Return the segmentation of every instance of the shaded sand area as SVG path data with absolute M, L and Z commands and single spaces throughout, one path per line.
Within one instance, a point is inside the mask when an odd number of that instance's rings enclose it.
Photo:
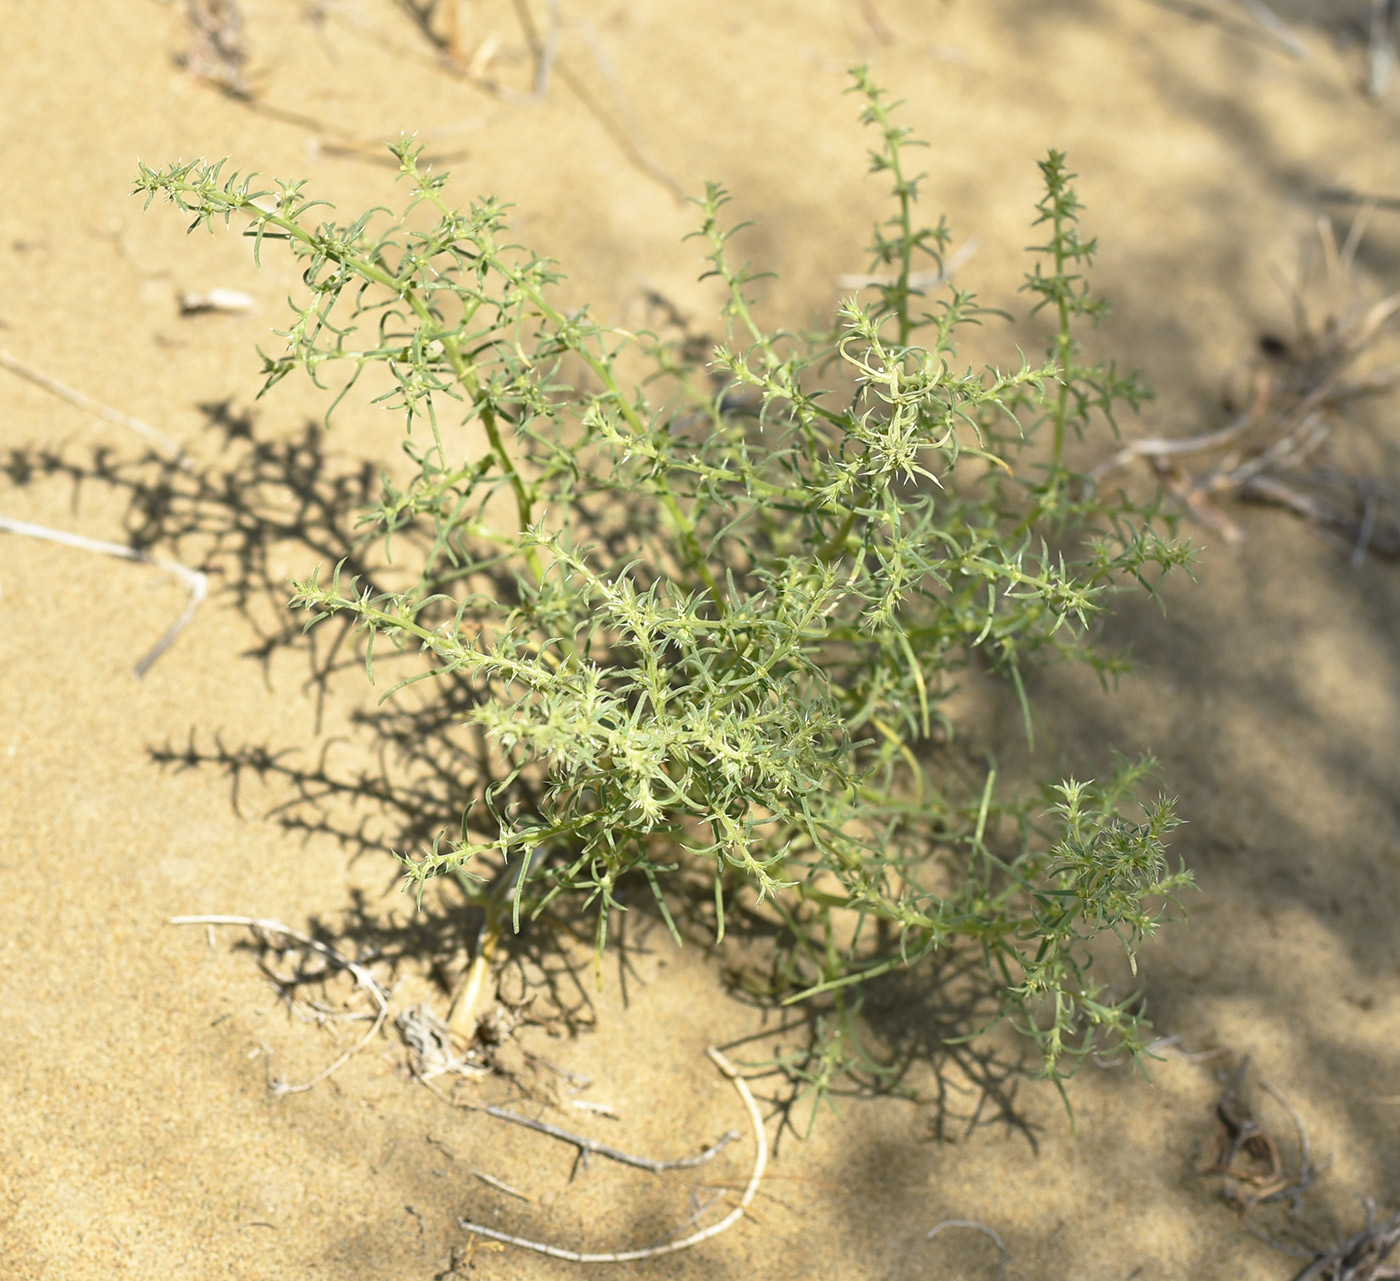
M 503 1031 L 498 1071 L 468 1092 L 640 1154 L 678 1158 L 739 1130 L 711 1164 L 658 1175 L 626 1167 L 446 1102 L 407 1077 L 405 1045 L 391 1026 L 317 1089 L 275 1097 L 268 1081 L 306 1082 L 367 1029 L 331 1014 L 374 1007 L 341 976 L 289 1008 L 268 977 L 313 961 L 254 949 L 246 931 L 170 926 L 182 912 L 272 916 L 393 971 L 395 1008 L 445 1002 L 461 923 L 446 896 L 414 915 L 389 856 L 455 823 L 465 799 L 447 748 L 404 709 L 377 708 L 349 644 L 302 640 L 284 609 L 287 577 L 336 559 L 400 434 L 394 417 L 351 401 L 329 434 L 319 393 L 294 379 L 254 404 L 259 362 L 297 277 L 276 254 L 256 273 L 237 234 L 183 236 L 179 217 L 128 197 L 137 163 L 229 154 L 237 167 L 301 177 L 345 211 L 397 199 L 376 142 L 420 130 L 463 203 L 486 192 L 515 203 L 518 234 L 565 265 L 563 296 L 623 325 L 645 324 L 652 293 L 707 330 L 715 306 L 677 194 L 722 179 L 753 227 L 742 251 L 780 277 L 759 291 L 768 318 L 795 326 L 832 308 L 881 208 L 843 70 L 865 59 L 927 139 L 925 205 L 977 248 L 958 280 L 1016 315 L 1039 159 L 1051 145 L 1068 151 L 1101 253 L 1095 286 L 1115 307 L 1100 347 L 1159 391 L 1127 438 L 1190 436 L 1224 427 L 1241 407 L 1264 338 L 1279 379 L 1299 352 L 1287 291 L 1326 214 L 1344 239 L 1355 209 L 1324 192 L 1396 194 L 1400 90 L 1367 97 L 1359 1 L 1275 0 L 1305 60 L 1229 1 L 811 0 L 782 4 L 562 0 L 553 73 L 536 88 L 523 10 L 500 0 L 461 5 L 460 45 L 478 80 L 445 69 L 407 9 L 384 0 L 303 5 L 243 0 L 243 98 L 213 88 L 219 48 L 194 42 L 183 3 L 16 0 L 3 19 L 0 349 L 178 440 L 192 467 L 167 466 L 136 437 L 0 370 L 0 515 L 144 548 L 208 572 L 211 596 L 142 681 L 132 670 L 186 604 L 185 588 L 153 567 L 0 534 L 0 959 L 0 1278 L 564 1278 L 580 1265 L 467 1242 L 458 1215 L 579 1250 L 607 1250 L 658 1241 L 716 1194 L 734 1204 L 755 1159 L 744 1103 L 703 1051 L 762 1033 L 743 1053 L 762 1058 L 774 1016 L 734 994 L 703 944 L 677 950 L 640 907 L 596 992 L 585 953 L 552 933 L 525 939 L 502 973 L 502 995 L 535 998 L 532 1021 Z M 1370 528 L 1326 534 L 1281 506 L 1199 500 L 1197 581 L 1172 584 L 1165 608 L 1128 601 L 1110 627 L 1141 665 L 1112 695 L 1067 670 L 1038 677 L 1040 776 L 1097 774 L 1117 750 L 1156 752 L 1186 820 L 1172 847 L 1199 875 L 1189 919 L 1144 952 L 1148 1008 L 1173 1045 L 1146 1081 L 1092 1064 L 1073 1082 L 1074 1133 L 1054 1092 L 1021 1077 L 1009 1041 L 948 1048 L 967 1019 L 932 979 L 890 991 L 880 1009 L 891 1035 L 922 1055 L 924 1099 L 845 1096 L 804 1143 L 774 1113 L 782 1082 L 754 1082 L 775 1152 L 749 1216 L 696 1250 L 613 1270 L 679 1278 L 994 1278 L 997 1249 L 975 1230 L 927 1231 L 946 1218 L 980 1220 L 1006 1242 L 1009 1278 L 1267 1281 L 1303 1268 L 1247 1228 L 1321 1245 L 1361 1229 L 1365 1196 L 1392 1214 L 1400 1197 L 1400 651 L 1400 570 L 1382 555 L 1397 471 L 1394 399 L 1378 398 L 1332 417 L 1329 465 L 1372 478 Z M 1256 1074 L 1283 1093 L 1306 1126 L 1318 1175 L 1299 1203 L 1259 1205 L 1246 1220 L 1219 1197 L 1220 1075 L 1253 1054 L 1241 1093 L 1297 1180 L 1296 1126 Z M 1346 277 L 1369 303 L 1400 287 L 1400 215 L 1377 208 Z M 1021 765 L 1015 700 L 991 687 L 970 747 Z M 181 316 L 181 292 L 246 290 L 252 311 Z M 1267 1143 L 1240 1153 L 1240 1196 L 1269 1190 Z M 1042 341 L 1035 326 L 989 336 L 995 350 Z M 1178 488 L 1221 456 L 1179 458 Z M 529 27 L 546 39 L 549 8 L 528 3 Z

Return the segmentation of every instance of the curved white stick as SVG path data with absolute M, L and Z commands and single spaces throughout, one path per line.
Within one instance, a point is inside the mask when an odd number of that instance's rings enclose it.
M 722 1073 L 732 1081 L 748 1112 L 755 1136 L 756 1154 L 752 1174 L 738 1205 L 726 1216 L 709 1227 L 684 1238 L 659 1245 L 629 1250 L 593 1253 L 573 1251 L 511 1235 L 459 1218 L 460 1226 L 482 1237 L 563 1260 L 580 1263 L 617 1263 L 658 1257 L 693 1247 L 725 1231 L 740 1219 L 755 1197 L 767 1164 L 768 1148 L 762 1118 L 754 1098 L 746 1082 L 718 1048 L 710 1047 L 706 1052 Z

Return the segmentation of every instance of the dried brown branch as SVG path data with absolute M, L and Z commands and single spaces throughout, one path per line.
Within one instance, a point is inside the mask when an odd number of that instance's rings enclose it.
M 1351 405 L 1362 397 L 1392 389 L 1400 380 L 1400 366 L 1358 373 L 1355 366 L 1375 350 L 1400 307 L 1400 291 L 1367 305 L 1359 301 L 1355 273 L 1356 256 L 1371 210 L 1363 207 L 1340 246 L 1328 219 L 1319 219 L 1318 238 L 1321 253 L 1325 313 L 1316 319 L 1302 283 L 1290 293 L 1297 334 L 1290 343 L 1266 334 L 1260 343 L 1265 360 L 1255 374 L 1248 405 L 1222 428 L 1181 438 L 1154 437 L 1129 443 L 1087 473 L 1092 484 L 1140 457 L 1150 462 L 1167 490 L 1194 519 L 1234 542 L 1244 534 L 1221 503 L 1232 497 L 1279 504 L 1344 539 L 1358 565 L 1369 550 L 1385 556 L 1400 555 L 1400 505 L 1355 457 L 1355 433 L 1340 441 L 1336 434 Z M 1214 453 L 1215 460 L 1188 470 L 1186 458 Z M 1337 458 L 1349 450 L 1345 466 Z

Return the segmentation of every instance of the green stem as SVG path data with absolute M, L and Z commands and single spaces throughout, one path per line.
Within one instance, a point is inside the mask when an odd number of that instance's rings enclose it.
M 279 213 L 261 208 L 246 191 L 235 193 L 204 189 L 186 182 L 184 190 L 198 195 L 202 209 L 206 205 L 218 206 L 226 215 L 233 212 L 251 213 L 258 237 L 266 226 L 275 227 L 291 239 L 341 265 L 350 268 L 362 279 L 390 290 L 412 309 L 419 322 L 430 331 L 439 324 L 428 306 L 407 280 L 364 254 L 355 254 L 327 243 L 326 238 L 309 233 L 300 223 Z M 533 524 L 533 500 L 503 440 L 497 415 L 492 406 L 482 401 L 480 380 L 471 359 L 463 353 L 457 340 L 451 334 L 439 334 L 437 338 L 456 378 L 480 416 L 491 450 L 514 493 L 520 532 L 525 532 Z M 525 560 L 536 581 L 542 581 L 544 569 L 536 547 L 525 550 Z M 415 178 L 420 177 L 415 165 L 411 171 Z

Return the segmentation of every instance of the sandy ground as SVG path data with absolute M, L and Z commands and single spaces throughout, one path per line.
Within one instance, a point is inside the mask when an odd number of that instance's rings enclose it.
M 353 656 L 288 642 L 284 579 L 336 554 L 368 475 L 398 448 L 394 421 L 354 405 L 326 436 L 315 391 L 291 382 L 255 405 L 256 356 L 296 279 L 283 261 L 256 274 L 237 235 L 187 237 L 171 212 L 143 213 L 128 194 L 137 162 L 221 155 L 273 175 L 302 175 L 345 209 L 393 200 L 389 171 L 351 145 L 419 129 L 451 169 L 460 201 L 488 191 L 516 203 L 520 234 L 566 264 L 566 295 L 630 324 L 653 289 L 705 325 L 711 304 L 675 193 L 721 178 L 756 225 L 743 247 L 782 278 L 762 292 L 768 316 L 794 325 L 833 304 L 837 274 L 860 270 L 877 199 L 842 69 L 867 58 L 929 140 L 927 204 L 980 246 L 962 282 L 1013 309 L 1041 154 L 1068 149 L 1102 251 L 1096 285 L 1116 306 L 1102 343 L 1160 391 L 1130 435 L 1188 435 L 1226 422 L 1221 395 L 1264 333 L 1289 333 L 1286 280 L 1336 187 L 1396 194 L 1397 97 L 1366 98 L 1361 51 L 1338 37 L 1360 0 L 1276 0 L 1310 57 L 1296 60 L 1228 0 L 886 0 L 735 4 L 680 0 L 563 0 L 558 65 L 541 102 L 505 101 L 434 65 L 422 36 L 390 0 L 307 5 L 244 0 L 251 102 L 199 85 L 172 60 L 190 41 L 183 3 L 11 0 L 3 14 L 0 346 L 101 401 L 156 425 L 186 446 L 201 480 L 161 469 L 135 438 L 0 370 L 0 512 L 204 565 L 215 587 L 190 627 L 141 682 L 131 669 L 183 606 L 183 589 L 155 570 L 20 537 L 0 537 L 0 960 L 0 1278 L 433 1278 L 456 1274 L 521 1279 L 572 1275 L 580 1265 L 485 1247 L 468 1259 L 459 1213 L 575 1248 L 604 1250 L 657 1240 L 715 1190 L 741 1189 L 754 1154 L 741 1103 L 703 1049 L 762 1031 L 764 1015 L 726 992 L 716 960 L 640 930 L 598 996 L 557 951 L 524 952 L 507 976 L 554 1017 L 507 1042 L 502 1075 L 474 1091 L 638 1152 L 682 1156 L 733 1127 L 746 1132 L 707 1168 L 656 1176 L 596 1160 L 574 1177 L 565 1145 L 450 1106 L 405 1078 L 403 1046 L 387 1034 L 316 1090 L 272 1099 L 268 1079 L 306 1080 L 363 1028 L 292 1019 L 237 932 L 174 928 L 172 913 L 249 912 L 396 956 L 400 1000 L 441 1000 L 453 917 L 441 903 L 414 919 L 387 854 L 452 823 L 461 798 L 374 710 Z M 1156 751 L 1188 822 L 1174 846 L 1200 876 L 1189 922 L 1147 949 L 1148 1002 L 1162 1031 L 1233 1059 L 1166 1058 L 1148 1084 L 1119 1069 L 1090 1068 L 1073 1083 L 1074 1133 L 1052 1091 L 935 1048 L 945 1100 L 848 1099 L 803 1143 L 768 1116 L 776 1156 L 749 1219 L 694 1251 L 617 1270 L 678 1277 L 993 1278 L 996 1250 L 974 1231 L 925 1232 L 944 1218 L 978 1219 L 1002 1235 L 1014 1278 L 1284 1279 L 1303 1266 L 1253 1237 L 1211 1176 L 1220 1067 L 1246 1053 L 1305 1120 L 1322 1173 L 1296 1213 L 1257 1214 L 1257 1225 L 1325 1241 L 1360 1227 L 1364 1197 L 1399 1200 L 1400 890 L 1400 588 L 1393 563 L 1364 561 L 1277 509 L 1230 507 L 1244 542 L 1192 525 L 1202 561 L 1155 606 L 1129 604 L 1112 626 L 1142 664 L 1113 697 L 1067 671 L 1041 677 L 1041 774 L 1102 770 L 1110 748 Z M 518 12 L 503 0 L 461 5 L 465 47 L 500 39 L 488 72 L 523 94 L 530 74 Z M 1357 257 L 1357 285 L 1372 299 L 1400 286 L 1400 221 L 1379 211 Z M 254 294 L 253 314 L 179 317 L 176 292 L 220 286 Z M 1254 1083 L 1249 1098 L 1296 1171 L 1293 1123 Z M 922 991 L 893 1017 L 928 1040 L 939 994 Z M 978 742 L 1015 753 L 1015 714 L 1006 700 Z M 1368 419 L 1394 477 L 1393 406 Z M 568 1106 L 576 1099 L 612 1105 L 617 1121 Z M 592 1079 L 582 1090 L 542 1064 Z

